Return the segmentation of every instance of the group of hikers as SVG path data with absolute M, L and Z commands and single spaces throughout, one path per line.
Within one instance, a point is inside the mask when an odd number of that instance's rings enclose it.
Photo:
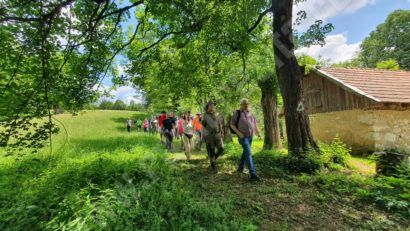
M 205 111 L 204 116 L 199 112 L 193 117 L 189 111 L 184 112 L 181 117 L 177 117 L 175 113 L 162 111 L 160 115 L 148 117 L 143 120 L 139 119 L 135 121 L 138 130 L 143 129 L 144 132 L 152 134 L 160 133 L 161 142 L 165 142 L 165 146 L 169 151 L 173 150 L 173 144 L 174 138 L 182 140 L 180 149 L 184 151 L 188 161 L 191 159 L 191 154 L 194 149 L 201 151 L 202 143 L 206 144 L 207 157 L 210 161 L 211 168 L 215 171 L 217 170 L 217 158 L 224 154 L 224 138 L 225 134 L 224 123 L 224 118 L 218 113 L 214 102 L 208 102 L 205 107 Z M 237 171 L 242 173 L 246 164 L 249 170 L 250 178 L 253 181 L 258 181 L 259 177 L 257 176 L 251 150 L 252 141 L 255 134 L 261 138 L 255 117 L 249 110 L 249 102 L 247 98 L 240 101 L 240 108 L 234 112 L 228 124 L 230 132 L 238 136 L 238 140 L 243 149 L 242 155 L 238 165 Z M 127 130 L 129 133 L 134 123 L 129 117 L 126 122 Z

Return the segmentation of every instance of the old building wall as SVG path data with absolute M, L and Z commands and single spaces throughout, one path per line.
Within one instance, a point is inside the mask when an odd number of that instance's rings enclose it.
M 403 111 L 385 110 L 377 110 L 372 112 L 374 119 L 374 124 L 373 128 L 375 136 L 375 146 L 376 150 L 382 150 L 390 148 L 397 148 L 406 152 L 410 154 L 410 110 Z
M 383 150 L 387 148 L 397 148 L 410 153 L 410 110 L 404 111 L 382 110 L 361 110 L 357 109 L 344 111 L 321 113 L 310 115 L 310 121 L 313 135 L 318 140 L 324 142 L 331 142 L 334 137 L 337 136 L 350 147 L 356 153 L 370 153 L 376 151 Z

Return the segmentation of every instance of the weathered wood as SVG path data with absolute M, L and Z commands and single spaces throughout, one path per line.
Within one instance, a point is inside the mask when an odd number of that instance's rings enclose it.
M 377 103 L 361 95 L 358 95 L 347 90 L 326 79 L 314 72 L 312 72 L 303 77 L 303 86 L 305 102 L 308 113 L 311 114 L 345 110 L 358 109 L 372 109 L 379 108 L 377 109 L 390 108 L 402 108 L 404 105 L 399 105 L 393 104 L 396 106 L 389 105 L 387 108 L 385 104 Z

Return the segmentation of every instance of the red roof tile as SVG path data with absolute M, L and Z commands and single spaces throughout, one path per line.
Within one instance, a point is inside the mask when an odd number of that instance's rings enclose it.
M 396 71 L 372 69 L 354 68 L 344 68 L 322 67 L 315 70 L 316 71 L 323 76 L 330 79 L 347 88 L 357 93 L 365 96 L 378 102 L 387 103 L 389 102 L 394 103 L 410 103 L 410 71 Z

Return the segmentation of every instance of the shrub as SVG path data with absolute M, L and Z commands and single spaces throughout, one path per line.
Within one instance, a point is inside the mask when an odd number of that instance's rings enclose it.
M 410 179 L 408 173 L 403 172 L 401 176 L 397 177 L 389 177 L 383 176 L 375 178 L 369 178 L 358 174 L 348 175 L 337 171 L 333 172 L 319 172 L 315 175 L 302 175 L 300 178 L 301 183 L 314 185 L 322 190 L 334 192 L 340 195 L 349 196 L 358 202 L 363 201 L 361 202 L 373 203 L 384 209 L 395 212 L 405 218 L 410 218 Z
M 330 144 L 320 143 L 320 146 L 322 161 L 325 167 L 327 167 L 331 168 L 335 167 L 334 164 L 342 166 L 347 166 L 348 159 L 350 158 L 350 153 L 351 151 L 348 147 L 347 149 L 346 145 L 337 137 L 336 136 Z

